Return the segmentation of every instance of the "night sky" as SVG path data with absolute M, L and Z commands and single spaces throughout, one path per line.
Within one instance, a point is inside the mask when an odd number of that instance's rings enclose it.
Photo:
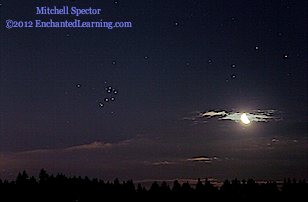
M 0 5 L 1 24 L 0 41 L 1 46 L 0 83 L 0 179 L 13 179 L 23 170 L 36 177 L 42 168 L 53 174 L 60 172 L 68 176 L 79 175 L 111 180 L 117 177 L 121 180 L 133 179 L 134 181 L 209 178 L 214 181 L 236 178 L 252 178 L 256 180 L 281 180 L 288 177 L 307 178 L 307 1 L 201 1 L 172 1 L 137 0 L 101 1 L 88 0 L 52 1 L 48 0 L 32 1 L 3 0 Z M 61 27 L 35 27 L 36 21 L 49 22 L 51 18 L 53 22 L 73 21 L 91 22 L 131 22 L 131 27 L 114 28 L 100 27 Z M 72 14 L 37 14 L 37 7 L 53 8 L 74 7 L 78 9 L 102 9 L 99 15 L 86 14 L 77 16 Z M 34 26 L 6 28 L 8 19 L 19 22 L 32 21 Z M 247 126 L 239 118 L 244 111 L 251 122 Z

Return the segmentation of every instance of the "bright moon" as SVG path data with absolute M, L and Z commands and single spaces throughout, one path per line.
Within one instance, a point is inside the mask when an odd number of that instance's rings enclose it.
M 245 124 L 249 124 L 250 122 L 251 121 L 247 118 L 246 113 L 243 113 L 241 116 L 241 121 Z

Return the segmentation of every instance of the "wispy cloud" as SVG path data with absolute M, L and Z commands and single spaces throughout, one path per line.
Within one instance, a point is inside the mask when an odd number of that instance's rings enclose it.
M 187 161 L 202 162 L 209 163 L 213 163 L 211 162 L 218 159 L 216 156 L 212 157 L 200 156 L 196 156 L 198 157 L 192 157 L 185 160 Z
M 70 150 L 74 150 L 87 149 L 87 150 L 91 149 L 95 149 L 108 148 L 112 146 L 112 144 L 110 143 L 105 143 L 94 141 L 96 142 L 89 143 L 91 144 L 86 144 L 70 147 L 66 148 L 65 150 L 69 151 Z
M 151 165 L 172 165 L 176 163 L 174 162 L 173 162 L 165 160 L 165 161 L 150 162 L 146 161 L 145 160 L 144 164 Z
M 139 163 L 139 157 L 142 153 L 145 147 L 151 147 L 152 143 L 150 139 L 137 136 L 134 138 L 120 141 L 116 143 L 95 141 L 91 143 L 82 144 L 63 148 L 56 148 L 40 149 L 15 152 L 0 152 L 0 167 L 5 167 L 10 166 L 17 169 L 26 168 L 24 167 L 35 168 L 39 167 L 50 168 L 58 167 L 65 168 L 75 166 L 79 166 L 80 169 L 85 168 L 85 169 L 99 167 L 109 169 L 119 166 L 123 166 L 126 162 Z
M 18 154 L 36 154 L 53 153 L 57 153 L 73 151 L 84 150 L 95 150 L 113 148 L 111 147 L 127 145 L 131 140 L 124 140 L 117 143 L 112 143 L 106 142 L 108 143 L 103 142 L 95 141 L 91 143 L 83 144 L 65 148 L 57 149 L 44 149 L 32 150 L 20 152 L 16 153 Z
M 209 112 L 205 112 L 200 114 L 199 115 L 203 117 L 207 117 L 208 115 L 208 117 L 219 116 L 224 116 L 228 114 L 226 111 L 217 111 L 219 112 L 213 111 L 207 111 Z

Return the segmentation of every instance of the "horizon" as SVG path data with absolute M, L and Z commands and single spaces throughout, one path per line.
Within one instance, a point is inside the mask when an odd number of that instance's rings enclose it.
M 243 180 L 247 183 L 248 180 L 252 180 L 257 184 L 261 185 L 263 184 L 274 183 L 276 184 L 278 189 L 281 191 L 282 186 L 285 182 L 283 181 L 292 180 L 296 180 L 296 183 L 298 183 L 300 179 L 302 181 L 307 179 L 284 178 L 283 180 L 256 180 L 252 178 L 242 179 L 234 178 L 222 180 L 217 180 L 219 179 L 204 177 L 205 178 L 200 178 L 192 179 L 194 178 L 178 179 L 180 178 L 172 179 L 148 179 L 138 180 L 134 181 L 133 179 L 128 179 L 124 180 L 117 178 L 110 180 L 101 179 L 96 177 L 93 177 L 88 179 L 92 181 L 95 180 L 102 181 L 105 183 L 112 183 L 116 180 L 117 180 L 121 183 L 127 182 L 132 180 L 133 184 L 136 186 L 139 184 L 147 190 L 149 190 L 152 184 L 156 182 L 160 185 L 164 182 L 166 182 L 169 187 L 172 188 L 174 182 L 177 181 L 181 184 L 188 183 L 193 188 L 195 188 L 199 180 L 203 183 L 206 181 L 210 182 L 210 184 L 217 188 L 221 188 L 225 181 L 229 181 L 230 183 L 234 180 L 238 180 L 243 186 Z M 41 171 L 43 170 L 47 173 L 49 177 L 54 176 L 52 177 L 56 177 L 59 175 L 64 176 L 69 179 L 74 178 L 79 178 L 84 179 L 89 177 L 87 175 L 83 176 L 80 175 L 68 176 L 64 173 L 60 173 L 54 174 L 55 173 L 50 173 L 42 168 Z M 21 171 L 23 172 L 17 172 L 19 173 L 15 177 L 10 180 L 8 179 L 0 179 L 3 184 L 5 180 L 7 180 L 9 183 L 18 180 L 17 176 L 20 175 L 25 171 L 28 176 L 28 179 L 34 177 L 37 183 L 39 183 L 39 174 L 36 175 L 38 176 L 30 175 L 28 174 L 26 170 Z
M 135 180 L 130 178 L 126 179 L 120 179 L 116 177 L 116 178 L 109 180 L 111 179 L 103 179 L 95 177 L 88 177 L 87 175 L 81 176 L 83 175 L 75 175 L 71 176 L 67 175 L 66 174 L 61 172 L 55 173 L 50 173 L 43 168 L 42 169 L 41 167 L 40 172 L 43 170 L 50 176 L 56 177 L 58 175 L 63 175 L 68 178 L 77 178 L 81 177 L 83 179 L 88 178 L 91 180 L 97 179 L 98 181 L 102 180 L 106 183 L 108 182 L 112 183 L 113 181 L 117 179 L 120 183 L 123 182 L 131 180 L 133 181 L 134 185 L 136 185 L 140 184 L 147 189 L 149 189 L 151 185 L 156 181 L 159 185 L 165 182 L 170 186 L 175 182 L 173 181 L 177 181 L 181 184 L 189 182 L 188 183 L 193 187 L 195 187 L 199 180 L 203 182 L 207 180 L 209 182 L 215 187 L 219 188 L 223 185 L 226 180 L 230 182 L 233 180 L 239 180 L 242 184 L 243 180 L 245 180 L 246 184 L 249 179 L 252 179 L 255 183 L 259 184 L 276 183 L 278 188 L 279 188 L 283 185 L 284 181 L 288 179 L 293 180 L 295 179 L 297 183 L 300 180 L 306 180 L 305 178 L 301 179 L 286 177 L 282 180 L 283 179 L 269 180 L 264 180 L 249 178 L 245 179 L 240 179 L 236 177 L 228 179 L 228 178 L 221 180 L 214 178 L 203 177 L 203 178 L 186 178 L 164 179 L 147 179 Z M 12 179 L 5 179 L 0 178 L 1 181 L 2 179 L 2 183 L 6 180 L 10 182 L 16 181 L 18 175 L 23 173 L 25 171 L 27 174 L 29 180 L 32 176 L 33 177 L 38 181 L 39 177 L 39 172 L 36 176 L 34 175 L 29 175 L 26 170 L 24 170 L 17 173 L 16 176 L 10 175 Z
M 62 174 L 57 174 L 56 176 L 50 175 L 43 169 L 41 169 L 38 180 L 33 177 L 29 177 L 25 170 L 19 174 L 15 181 L 9 182 L 0 180 L 1 191 L 3 189 L 3 196 L 9 197 L 13 200 L 19 199 L 31 199 L 31 201 L 42 201 L 42 195 L 37 195 L 38 192 L 44 194 L 43 197 L 49 193 L 53 193 L 47 198 L 52 199 L 61 199 L 69 201 L 86 201 L 113 196 L 117 198 L 138 199 L 143 200 L 149 198 L 154 198 L 175 199 L 185 197 L 183 196 L 197 199 L 204 195 L 208 198 L 219 200 L 234 199 L 241 199 L 245 201 L 260 200 L 266 198 L 266 201 L 275 201 L 288 198 L 289 200 L 294 199 L 298 200 L 304 197 L 308 185 L 305 180 L 285 179 L 282 185 L 275 182 L 259 183 L 252 179 L 244 180 L 241 181 L 235 178 L 233 181 L 225 180 L 221 187 L 214 186 L 214 184 L 206 178 L 204 181 L 199 178 L 196 184 L 192 184 L 187 181 L 182 183 L 177 180 L 173 181 L 173 186 L 164 181 L 162 183 L 155 181 L 146 187 L 142 184 L 138 183 L 137 187 L 133 180 L 128 180 L 121 183 L 118 178 L 106 182 L 95 178 L 91 180 L 87 177 L 77 177 L 69 178 Z M 71 187 L 69 191 L 65 188 Z M 12 194 L 17 192 L 19 195 Z

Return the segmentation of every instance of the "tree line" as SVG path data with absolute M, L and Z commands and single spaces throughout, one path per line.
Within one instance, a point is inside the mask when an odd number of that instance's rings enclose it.
M 180 200 L 186 197 L 193 199 L 206 201 L 211 199 L 220 200 L 257 201 L 261 201 L 294 200 L 304 200 L 308 188 L 308 184 L 305 180 L 285 179 L 281 187 L 274 181 L 260 184 L 252 179 L 242 180 L 234 179 L 230 181 L 226 179 L 220 187 L 215 187 L 206 177 L 204 180 L 198 179 L 197 185 L 191 185 L 187 182 L 181 184 L 176 179 L 173 183 L 173 186 L 170 186 L 164 181 L 160 184 L 155 180 L 148 190 L 139 183 L 137 186 L 130 180 L 121 182 L 116 178 L 113 182 L 100 180 L 96 178 L 90 179 L 87 176 L 83 177 L 68 177 L 63 174 L 59 173 L 56 176 L 50 175 L 43 169 L 39 172 L 39 178 L 35 179 L 33 176 L 29 177 L 25 170 L 17 175 L 16 181 L 0 180 L 0 190 L 1 198 L 11 199 L 10 201 L 20 200 L 39 201 L 98 201 L 109 200 L 130 199 L 143 201 L 148 199 L 165 200 Z

